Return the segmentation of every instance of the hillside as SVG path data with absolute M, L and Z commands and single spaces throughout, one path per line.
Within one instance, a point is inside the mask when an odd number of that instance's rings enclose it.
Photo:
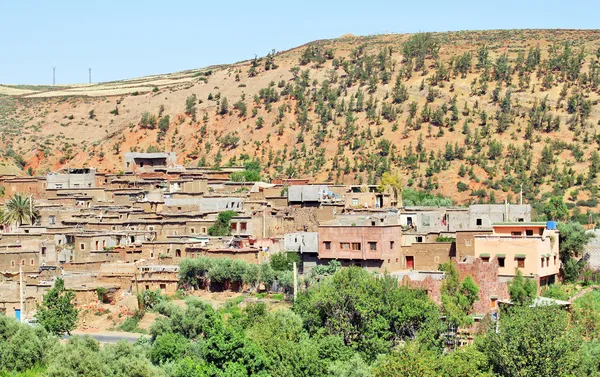
M 357 37 L 349 35 L 338 39 L 317 41 L 285 52 L 272 53 L 260 59 L 190 71 L 101 84 L 51 87 L 31 86 L 0 86 L 0 118 L 3 160 L 0 173 L 19 171 L 36 175 L 64 167 L 92 166 L 115 172 L 122 170 L 122 154 L 127 151 L 170 150 L 177 152 L 181 163 L 190 166 L 242 165 L 247 159 L 260 158 L 266 177 L 304 177 L 337 183 L 375 183 L 384 171 L 392 170 L 403 176 L 405 185 L 437 191 L 459 202 L 516 200 L 522 184 L 525 199 L 560 195 L 579 206 L 597 207 L 597 173 L 600 168 L 600 107 L 598 103 L 600 91 L 600 31 L 546 30 L 513 30 Z

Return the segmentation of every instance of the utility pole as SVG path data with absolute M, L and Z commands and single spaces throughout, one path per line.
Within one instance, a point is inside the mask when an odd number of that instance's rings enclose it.
M 89 72 L 89 84 L 93 83 L 92 82 L 92 77 L 91 79 L 92 75 L 92 69 L 90 68 L 88 68 Z
M 520 205 L 524 204 L 523 203 L 523 185 L 521 182 L 520 189 Z
M 19 263 L 20 267 L 19 273 L 20 277 L 19 289 L 20 297 L 20 322 L 24 322 L 25 316 L 24 303 L 23 278 L 22 263 Z
M 55 74 L 56 66 L 53 66 L 53 86 L 54 86 L 56 85 L 55 80 Z
M 296 262 L 293 262 L 293 294 L 294 302 L 296 301 L 297 295 L 298 286 L 297 283 L 297 266 Z

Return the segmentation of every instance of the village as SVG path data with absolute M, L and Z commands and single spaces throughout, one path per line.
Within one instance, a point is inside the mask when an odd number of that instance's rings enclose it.
M 439 305 L 443 274 L 440 265 L 453 262 L 463 278 L 469 274 L 481 288 L 472 312 L 475 321 L 498 312 L 500 303 L 510 303 L 508 284 L 518 271 L 535 282 L 539 288 L 558 282 L 560 278 L 559 237 L 556 222 L 531 222 L 532 208 L 527 204 L 481 204 L 464 207 L 405 207 L 392 190 L 374 186 L 343 186 L 298 179 L 274 180 L 270 182 L 232 182 L 229 175 L 245 168 L 234 167 L 215 170 L 178 166 L 175 153 L 125 153 L 123 174 L 107 174 L 91 168 L 69 168 L 38 177 L 1 176 L 0 180 L 7 198 L 17 195 L 29 198 L 35 205 L 36 218 L 33 224 L 6 224 L 0 238 L 0 312 L 23 321 L 33 320 L 38 305 L 57 277 L 64 279 L 66 288 L 75 291 L 75 304 L 80 307 L 100 302 L 113 306 L 115 312 L 130 314 L 137 310 L 136 294 L 147 289 L 172 296 L 181 288 L 179 265 L 182 260 L 200 258 L 228 258 L 258 265 L 269 262 L 272 255 L 283 252 L 296 253 L 299 261 L 295 271 L 301 276 L 336 259 L 342 266 L 358 266 L 377 273 L 387 273 L 398 278 L 399 284 L 422 289 Z M 210 236 L 210 230 L 223 211 L 234 211 L 226 236 Z M 598 263 L 598 251 L 591 248 L 589 262 Z

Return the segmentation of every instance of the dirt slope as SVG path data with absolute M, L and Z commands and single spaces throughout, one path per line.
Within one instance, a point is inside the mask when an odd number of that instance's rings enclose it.
M 340 183 L 376 182 L 383 171 L 394 170 L 403 176 L 405 184 L 439 191 L 459 202 L 488 199 L 491 193 L 496 201 L 514 197 L 523 182 L 527 196 L 539 196 L 553 191 L 569 200 L 587 200 L 595 196 L 595 156 L 600 140 L 596 137 L 600 120 L 598 69 L 600 31 L 515 30 L 502 31 L 435 33 L 429 36 L 391 35 L 360 37 L 349 35 L 333 40 L 320 41 L 256 60 L 190 71 L 102 84 L 53 87 L 21 86 L 0 86 L 0 120 L 3 158 L 0 167 L 16 166 L 37 175 L 64 167 L 93 166 L 113 172 L 122 170 L 122 153 L 129 151 L 164 150 L 177 152 L 181 163 L 189 166 L 239 164 L 247 157 L 261 159 L 266 177 L 306 177 Z M 407 95 L 397 101 L 395 95 L 398 75 Z M 186 101 L 194 96 L 195 115 L 186 112 Z M 157 120 L 143 126 L 144 112 Z M 423 48 L 424 66 L 418 69 L 419 50 Z M 487 46 L 487 59 L 479 65 L 483 46 Z M 233 104 L 245 103 L 246 115 Z M 416 103 L 417 113 L 411 117 L 411 103 Z M 163 122 L 161 132 L 158 122 L 168 115 L 169 123 Z M 408 40 L 415 54 L 404 48 Z M 221 108 L 224 97 L 229 106 Z

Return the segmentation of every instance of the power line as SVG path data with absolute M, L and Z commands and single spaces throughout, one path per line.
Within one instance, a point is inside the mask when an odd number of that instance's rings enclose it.
M 92 82 L 92 69 L 90 68 L 88 68 L 89 72 L 89 84 L 93 83 Z
M 55 66 L 51 67 L 53 68 L 53 85 L 54 87 L 56 83 L 55 80 L 55 74 L 56 68 Z

